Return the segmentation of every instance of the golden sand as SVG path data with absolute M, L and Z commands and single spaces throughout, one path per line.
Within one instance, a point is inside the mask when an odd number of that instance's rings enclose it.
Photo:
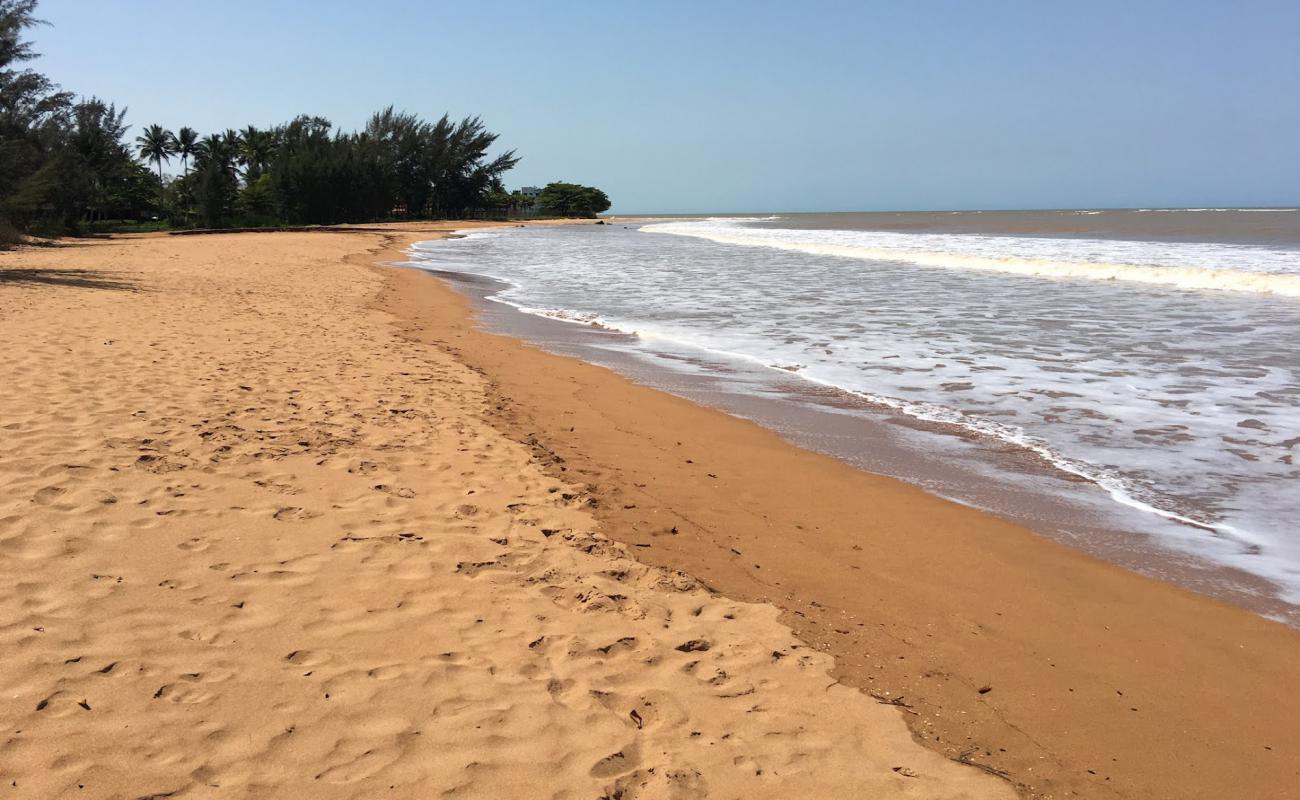
M 70 243 L 0 256 L 0 798 L 359 798 L 1012 797 L 1007 783 L 918 745 L 898 709 L 833 680 L 831 657 L 796 640 L 773 605 L 732 600 L 708 590 L 687 574 L 635 560 L 592 510 L 587 490 L 549 472 L 531 450 L 495 427 L 489 380 L 444 349 L 416 342 L 377 301 L 392 279 L 370 267 L 381 246 L 438 235 L 428 227 L 406 226 L 387 236 L 361 232 L 159 236 Z
M 532 446 L 550 474 L 585 485 L 604 531 L 630 546 L 642 562 L 687 571 L 729 597 L 779 606 L 784 621 L 808 645 L 835 658 L 832 676 L 888 702 L 899 701 L 915 737 L 940 753 L 1004 773 L 1025 798 L 1300 799 L 1300 633 L 1250 612 L 1089 557 L 1018 525 L 796 447 L 752 423 L 631 382 L 616 373 L 479 330 L 467 300 L 422 273 L 392 271 L 382 300 L 413 336 L 452 353 L 490 381 L 487 417 L 495 427 Z

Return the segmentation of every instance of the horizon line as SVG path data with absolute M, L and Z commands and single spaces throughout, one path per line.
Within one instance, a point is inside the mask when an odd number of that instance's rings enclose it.
M 904 209 L 806 210 L 680 211 L 632 212 L 604 212 L 600 216 L 730 216 L 804 214 L 929 214 L 1059 212 L 1133 212 L 1166 211 L 1224 212 L 1229 211 L 1300 211 L 1300 205 L 1278 206 L 1130 206 L 1102 207 L 1047 207 Z

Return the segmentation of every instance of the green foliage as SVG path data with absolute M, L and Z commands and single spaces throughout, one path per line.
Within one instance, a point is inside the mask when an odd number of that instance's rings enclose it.
M 239 161 L 244 167 L 244 178 L 250 186 L 263 176 L 268 167 L 277 143 L 276 133 L 271 131 L 262 131 L 251 125 L 245 128 L 238 136 L 237 152 Z
M 198 153 L 198 132 L 194 129 L 186 126 L 179 129 L 175 137 L 175 154 L 181 158 L 184 172 L 188 176 L 189 160 Z
M 193 191 L 193 198 L 198 220 L 203 227 L 214 228 L 226 225 L 231 216 L 238 189 L 238 180 L 235 170 L 233 149 L 222 136 L 210 135 L 203 140 L 196 161 Z
M 142 135 L 137 137 L 136 141 L 140 157 L 156 163 L 158 171 L 159 184 L 163 184 L 162 163 L 170 160 L 171 156 L 177 152 L 178 148 L 175 137 L 171 132 L 164 129 L 159 125 L 154 124 L 147 127 Z
M 146 166 L 133 161 L 123 160 L 116 162 L 113 180 L 105 187 L 100 207 L 95 212 L 94 217 L 125 219 L 156 216 L 161 210 L 156 180 Z
M 279 130 L 280 143 L 268 174 L 270 188 L 277 200 L 285 221 L 294 224 L 324 224 L 361 221 L 383 217 L 391 207 L 393 186 L 376 155 L 376 147 L 361 137 L 333 133 L 329 121 L 322 118 L 302 116 Z
M 35 23 L 36 0 L 0 0 L 0 212 L 24 230 L 54 233 L 167 219 L 171 225 L 214 227 L 255 224 L 323 224 L 383 219 L 396 216 L 455 218 L 484 212 L 505 214 L 531 207 L 529 199 L 506 191 L 500 178 L 519 161 L 513 150 L 489 157 L 497 138 L 476 115 L 455 121 L 446 115 L 432 122 L 390 107 L 374 114 L 362 131 L 351 133 L 335 131 L 328 120 L 306 115 L 267 130 L 253 126 L 203 136 L 186 126 L 174 133 L 157 124 L 146 126 L 128 146 L 123 112 L 97 98 L 75 103 L 41 74 L 19 66 L 36 57 L 23 33 Z M 556 201 L 567 214 L 592 214 L 609 207 L 603 193 L 584 186 L 578 194 Z M 163 169 L 175 156 L 180 158 L 182 175 L 169 178 Z
M 34 204 L 39 205 L 38 192 L 26 185 L 44 168 L 52 152 L 58 149 L 61 130 L 67 123 L 72 103 L 70 94 L 58 91 L 56 86 L 44 76 L 21 65 L 37 56 L 22 37 L 26 29 L 36 24 L 34 16 L 35 0 L 0 0 L 0 216 L 7 216 L 21 227 L 30 222 Z M 25 198 L 23 208 L 15 207 L 15 196 L 21 189 Z M 46 184 L 53 179 L 52 170 L 47 169 L 39 182 Z
M 446 114 L 431 124 L 412 114 L 395 111 L 391 106 L 373 115 L 360 136 L 375 152 L 393 182 L 395 208 L 404 208 L 407 215 L 452 218 L 463 216 L 467 211 L 484 207 L 484 195 L 495 186 L 500 188 L 500 177 L 519 161 L 512 150 L 488 161 L 487 152 L 499 137 L 487 131 L 480 118 L 471 116 L 454 123 Z
M 280 211 L 287 222 L 294 224 L 348 222 L 381 219 L 395 215 L 456 218 L 474 210 L 494 207 L 493 191 L 501 191 L 500 176 L 518 162 L 512 151 L 489 160 L 485 152 L 497 140 L 476 116 L 453 123 L 446 115 L 433 124 L 390 108 L 374 114 L 364 130 L 355 134 L 336 133 L 327 119 L 303 116 L 271 133 L 276 146 L 266 167 Z
M 139 221 L 132 219 L 104 219 L 83 225 L 83 229 L 85 233 L 99 234 L 104 233 L 151 233 L 171 230 L 173 226 L 166 220 L 153 220 Z M 151 187 L 155 192 L 157 187 Z
M 486 210 L 493 211 L 508 212 L 514 210 L 518 199 L 516 195 L 500 190 L 490 190 L 483 195 L 481 203 L 481 207 Z
M 157 190 L 147 191 L 148 184 L 142 183 L 142 169 L 122 142 L 126 131 L 125 112 L 95 98 L 75 103 L 41 74 L 18 66 L 36 56 L 22 36 L 34 23 L 35 0 L 0 0 L 0 214 L 30 232 L 58 234 L 107 215 L 126 213 L 139 214 L 154 210 Z
M 558 216 L 575 217 L 591 217 L 609 209 L 611 204 L 606 194 L 597 188 L 562 182 L 553 182 L 544 187 L 537 199 L 538 204 L 544 212 Z
M 9 249 L 20 244 L 24 241 L 23 233 L 6 220 L 0 217 L 0 250 Z
M 235 210 L 242 221 L 240 227 L 250 227 L 249 220 L 263 220 L 272 221 L 277 219 L 278 202 L 271 185 L 270 175 L 264 174 L 248 183 L 239 194 L 235 202 Z
M 143 166 L 133 160 L 122 141 L 125 130 L 124 112 L 93 98 L 73 105 L 64 127 L 51 140 L 51 148 L 34 172 L 24 178 L 4 202 L 5 210 L 26 227 L 52 233 L 73 229 L 83 222 L 123 213 L 146 213 L 153 210 L 157 201 L 156 188 L 146 188 L 152 182 Z

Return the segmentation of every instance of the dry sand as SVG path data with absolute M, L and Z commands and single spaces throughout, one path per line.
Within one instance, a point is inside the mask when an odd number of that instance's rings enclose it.
M 591 509 L 591 496 L 499 428 L 497 394 L 489 380 L 444 349 L 418 343 L 378 301 L 400 273 L 370 268 L 379 247 L 438 235 L 409 225 L 387 236 L 358 232 L 143 237 L 72 243 L 0 256 L 0 798 L 580 798 L 1011 798 L 1008 783 L 916 744 L 900 710 L 830 679 L 831 657 L 794 639 L 773 605 L 738 602 L 708 591 L 685 573 L 635 560 Z
M 778 605 L 797 637 L 835 658 L 833 675 L 842 682 L 906 705 L 907 721 L 918 738 L 948 757 L 964 759 L 1006 773 L 1026 798 L 1300 799 L 1300 632 L 1246 611 L 1104 563 L 1010 523 L 798 448 L 752 423 L 632 383 L 605 369 L 545 353 L 516 340 L 479 331 L 467 300 L 424 274 L 398 272 L 384 300 L 414 335 L 451 352 L 491 380 L 491 423 L 532 446 L 553 475 L 581 483 L 598 503 L 594 510 L 608 534 L 634 547 L 638 560 L 688 572 L 732 598 Z

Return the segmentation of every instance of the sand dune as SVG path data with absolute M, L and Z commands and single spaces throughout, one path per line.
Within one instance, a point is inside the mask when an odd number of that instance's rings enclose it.
M 717 798 L 862 797 L 992 798 L 1014 796 L 1001 780 L 945 759 L 913 742 L 898 709 L 832 681 L 830 658 L 797 642 L 772 606 L 735 602 L 712 593 L 685 574 L 640 564 L 598 524 L 582 491 L 548 475 L 530 451 L 487 424 L 485 378 L 441 351 L 411 342 L 374 303 L 386 279 L 367 267 L 385 238 L 369 232 L 122 238 L 0 255 L 0 695 L 2 796 L 20 798 L 266 797 Z

